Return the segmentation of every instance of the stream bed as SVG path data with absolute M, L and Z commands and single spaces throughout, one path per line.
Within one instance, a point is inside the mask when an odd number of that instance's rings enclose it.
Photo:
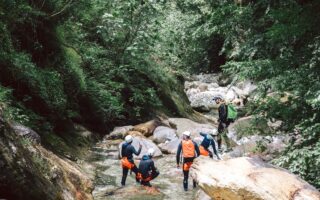
M 136 183 L 134 173 L 128 176 L 125 187 L 121 187 L 120 183 L 122 175 L 122 169 L 120 165 L 120 161 L 118 158 L 118 148 L 117 150 L 118 143 L 110 144 L 110 141 L 106 140 L 99 143 L 91 150 L 91 155 L 87 161 L 91 166 L 91 173 L 94 178 L 94 183 L 95 187 L 93 194 L 95 200 L 116 199 L 138 200 L 145 199 L 156 200 L 161 199 L 168 200 L 179 199 L 192 200 L 196 198 L 196 194 L 199 189 L 197 188 L 193 189 L 191 176 L 189 179 L 189 191 L 185 192 L 182 185 L 183 178 L 182 169 L 178 169 L 176 166 L 176 160 L 175 155 L 166 155 L 154 159 L 156 168 L 160 171 L 160 175 L 150 183 L 159 191 L 150 190 L 150 191 Z M 137 166 L 140 160 L 135 160 Z

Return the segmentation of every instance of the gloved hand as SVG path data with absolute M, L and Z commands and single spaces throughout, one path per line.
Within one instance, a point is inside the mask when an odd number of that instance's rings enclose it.
M 223 128 L 226 128 L 227 125 L 224 123 L 222 123 Z

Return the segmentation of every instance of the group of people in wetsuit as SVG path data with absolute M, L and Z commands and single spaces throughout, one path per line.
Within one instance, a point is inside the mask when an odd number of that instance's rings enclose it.
M 159 175 L 159 171 L 155 167 L 154 162 L 152 158 L 154 154 L 154 149 L 150 148 L 145 156 L 144 154 L 139 164 L 139 167 L 136 166 L 133 159 L 133 154 L 140 155 L 142 147 L 140 143 L 138 151 L 134 148 L 132 144 L 133 138 L 130 134 L 125 137 L 125 143 L 122 144 L 121 149 L 121 160 L 123 173 L 121 184 L 124 187 L 129 170 L 133 171 L 136 175 L 136 181 L 142 185 L 151 187 L 150 181 L 157 177 Z M 181 142 L 178 147 L 176 157 L 177 167 L 180 168 L 180 161 L 182 161 L 182 168 L 184 177 L 183 182 L 183 187 L 186 192 L 188 189 L 188 184 L 189 170 L 195 158 L 201 155 L 206 156 L 213 158 L 213 154 L 214 153 L 219 161 L 220 157 L 216 148 L 214 137 L 215 132 L 210 133 L 206 133 L 200 132 L 200 135 L 203 136 L 203 139 L 200 145 L 199 145 L 191 139 L 191 134 L 189 131 L 185 131 Z M 218 149 L 221 149 L 221 136 L 229 124 L 226 120 L 226 114 L 222 113 L 227 111 L 226 110 L 223 99 L 219 97 L 214 99 L 220 105 L 218 110 L 219 110 L 218 145 Z M 193 187 L 196 187 L 196 183 L 197 182 L 193 181 Z M 213 150 L 213 153 L 208 149 L 211 146 Z M 227 146 L 228 148 L 228 144 L 226 140 Z M 220 141 L 219 139 L 220 134 Z

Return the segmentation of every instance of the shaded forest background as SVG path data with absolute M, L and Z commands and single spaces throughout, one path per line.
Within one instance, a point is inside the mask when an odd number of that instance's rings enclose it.
M 197 0 L 178 0 L 174 1 L 156 0 L 120 0 L 114 1 L 92 0 L 0 0 L 0 101 L 5 110 L 6 117 L 20 122 L 40 132 L 48 146 L 54 149 L 58 148 L 54 141 L 66 140 L 71 123 L 79 123 L 97 132 L 104 134 L 116 125 L 140 122 L 161 113 L 178 116 L 187 116 L 192 112 L 183 91 L 183 81 L 188 75 L 193 73 L 222 71 L 229 76 L 257 81 L 259 86 L 259 91 L 256 95 L 254 101 L 247 105 L 247 112 L 255 115 L 259 118 L 284 121 L 281 132 L 296 135 L 287 149 L 274 163 L 290 170 L 319 188 L 320 184 L 320 81 L 320 20 L 319 16 L 320 0 L 217 0 L 213 1 Z M 280 101 L 285 96 L 288 101 Z

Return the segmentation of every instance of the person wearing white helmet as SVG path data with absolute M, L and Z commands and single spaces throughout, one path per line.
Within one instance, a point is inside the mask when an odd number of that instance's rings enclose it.
M 127 135 L 125 138 L 125 142 L 121 145 L 121 150 L 120 154 L 122 159 L 121 160 L 123 171 L 121 183 L 122 186 L 125 186 L 125 184 L 128 173 L 129 170 L 133 171 L 136 175 L 136 181 L 139 182 L 139 180 L 137 176 L 138 174 L 138 169 L 135 164 L 133 158 L 133 154 L 138 155 L 141 153 L 142 146 L 143 145 L 139 144 L 139 149 L 137 152 L 133 145 L 132 146 L 133 138 L 131 135 Z
M 158 170 L 155 167 L 154 161 L 152 159 L 153 155 L 154 157 L 155 150 L 152 148 L 148 149 L 148 150 L 147 154 L 143 156 L 141 161 L 140 162 L 139 167 L 139 171 L 138 176 L 141 181 L 141 185 L 151 187 L 150 181 L 154 179 L 160 174 Z
M 184 133 L 183 131 L 183 139 L 181 143 L 179 144 L 176 156 L 177 166 L 179 169 L 180 161 L 180 156 L 182 151 L 183 161 L 183 165 L 182 167 L 184 176 L 183 185 L 185 191 L 189 190 L 188 189 L 188 184 L 189 170 L 192 164 L 194 159 L 200 155 L 199 147 L 198 147 L 197 143 L 192 140 L 191 139 L 191 134 L 189 131 L 185 131 Z M 193 179 L 193 187 L 196 187 L 196 183 Z
M 201 143 L 199 148 L 200 152 L 200 155 L 207 156 L 213 158 L 213 154 L 212 153 L 209 149 L 210 145 L 212 148 L 214 153 L 217 157 L 218 160 L 220 160 L 220 157 L 216 149 L 216 143 L 214 139 L 214 137 L 217 131 L 215 130 L 217 129 L 213 129 L 210 134 L 208 133 L 200 132 L 200 135 L 204 137 L 204 138 Z

